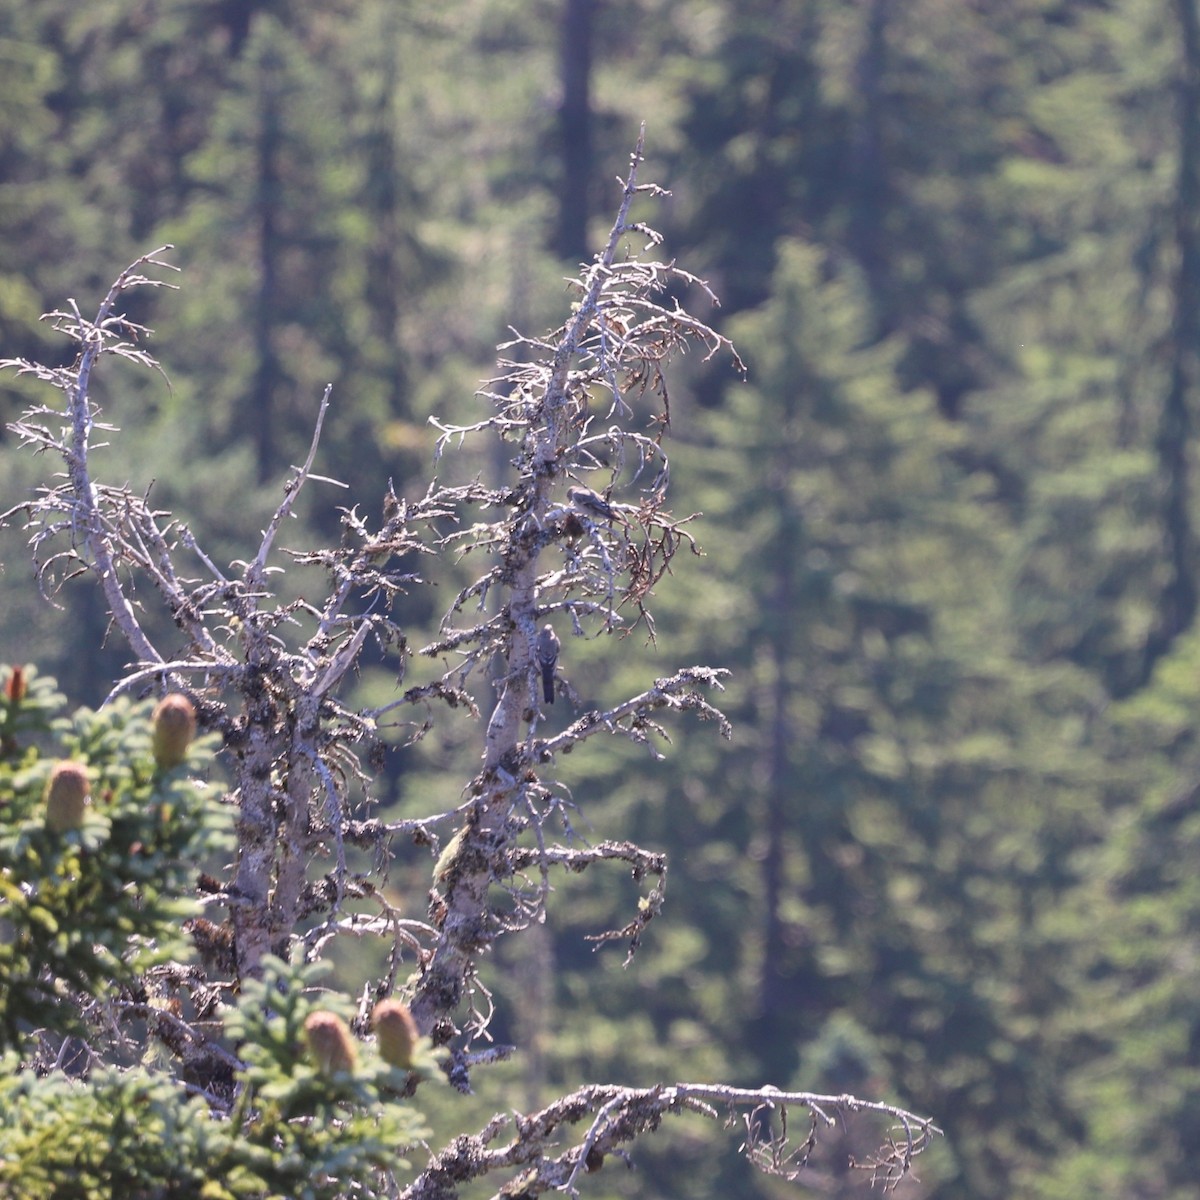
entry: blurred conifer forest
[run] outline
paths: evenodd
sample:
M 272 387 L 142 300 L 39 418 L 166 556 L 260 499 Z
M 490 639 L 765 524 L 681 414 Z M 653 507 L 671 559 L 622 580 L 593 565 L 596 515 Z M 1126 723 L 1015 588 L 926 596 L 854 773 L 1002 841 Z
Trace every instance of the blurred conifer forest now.
M 469 423 L 502 341 L 560 326 L 575 298 L 564 284 L 603 242 L 640 124 L 646 122 L 645 179 L 671 190 L 644 218 L 665 234 L 664 255 L 710 283 L 722 306 L 700 315 L 736 345 L 748 374 L 693 352 L 670 387 L 673 512 L 694 513 L 701 558 L 682 550 L 656 588 L 656 644 L 635 629 L 620 657 L 564 635 L 563 660 L 583 702 L 600 702 L 684 660 L 728 668 L 732 743 L 680 721 L 661 761 L 620 744 L 564 765 L 584 838 L 628 836 L 669 857 L 667 905 L 630 965 L 585 938 L 627 920 L 631 886 L 614 873 L 561 881 L 545 925 L 497 949 L 494 1034 L 522 1048 L 468 1099 L 432 1096 L 431 1121 L 459 1124 L 454 1105 L 526 1110 L 580 1081 L 722 1080 L 885 1099 L 933 1116 L 946 1132 L 897 1194 L 935 1199 L 1194 1197 L 1200 1129 L 1200 632 L 1195 444 L 1200 413 L 1200 0 L 443 0 L 0 0 L 0 356 L 68 363 L 73 352 L 38 316 L 73 299 L 90 312 L 126 263 L 167 242 L 180 290 L 135 293 L 132 311 L 169 379 L 117 363 L 94 383 L 114 432 L 95 469 L 175 512 L 227 559 L 246 555 L 308 447 L 324 385 L 333 384 L 317 470 L 350 486 L 308 489 L 286 541 L 301 550 L 338 537 L 337 508 L 378 512 L 388 485 L 415 498 L 429 482 L 495 481 L 506 464 L 470 449 L 437 461 L 430 420 Z M 46 603 L 18 523 L 0 533 L 0 661 L 37 663 L 75 703 L 99 705 L 130 659 L 92 580 L 69 581 Z M 635 1172 L 613 1163 L 583 1195 L 680 1198 L 869 1195 L 853 1128 L 807 1183 L 787 1184 L 750 1172 L 729 1137 L 686 1123 L 638 1145 Z M 400 816 L 456 802 L 477 761 L 476 722 L 462 712 L 417 742 L 400 726 L 371 789 L 378 812 Z M 44 468 L 7 434 L 0 443 L 0 509 L 25 499 Z M 2 419 L 13 421 L 40 385 L 0 376 Z M 439 613 L 426 592 L 412 596 L 403 620 L 432 637 Z M 354 687 L 385 704 L 395 675 L 380 661 Z M 393 881 L 419 896 L 429 862 L 396 862 Z M 446 600 L 468 577 L 445 570 Z

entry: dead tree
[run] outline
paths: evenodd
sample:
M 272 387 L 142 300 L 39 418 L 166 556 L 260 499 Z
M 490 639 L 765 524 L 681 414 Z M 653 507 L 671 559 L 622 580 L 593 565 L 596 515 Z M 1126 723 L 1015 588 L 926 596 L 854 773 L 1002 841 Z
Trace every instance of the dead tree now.
M 25 522 L 45 590 L 82 571 L 94 576 L 135 660 L 112 692 L 179 689 L 193 697 L 205 725 L 222 733 L 231 781 L 226 801 L 236 808 L 237 859 L 229 879 L 199 881 L 207 904 L 225 909 L 225 920 L 196 922 L 193 932 L 204 968 L 163 975 L 153 986 L 202 993 L 207 1014 L 242 981 L 258 977 L 265 956 L 314 962 L 343 933 L 387 939 L 389 968 L 360 1001 L 360 1033 L 371 1004 L 395 992 L 402 963 L 417 980 L 405 996 L 421 1032 L 441 1048 L 450 1081 L 465 1089 L 472 1069 L 509 1051 L 479 1047 L 489 1017 L 464 997 L 488 994 L 482 967 L 490 947 L 542 915 L 553 874 L 612 860 L 648 887 L 626 926 L 603 935 L 635 949 L 663 902 L 664 857 L 625 841 L 586 846 L 559 837 L 566 805 L 554 779 L 556 758 L 597 736 L 624 737 L 654 752 L 670 712 L 692 712 L 726 735 L 729 724 L 711 699 L 725 672 L 702 665 L 681 668 L 607 709 L 580 711 L 561 732 L 545 732 L 543 707 L 555 690 L 572 702 L 571 642 L 633 629 L 653 639 L 652 591 L 680 549 L 692 548 L 691 519 L 669 511 L 667 361 L 688 343 L 738 360 L 729 343 L 673 299 L 687 293 L 712 296 L 702 281 L 654 257 L 659 235 L 630 215 L 635 201 L 660 190 L 637 182 L 639 140 L 607 244 L 579 276 L 570 318 L 548 337 L 515 336 L 481 398 L 487 409 L 474 425 L 439 425 L 438 456 L 468 438 L 501 439 L 515 468 L 501 486 L 432 484 L 418 499 L 386 494 L 378 524 L 345 510 L 339 546 L 290 554 L 293 561 L 324 567 L 330 584 L 319 603 L 279 598 L 280 535 L 302 489 L 316 481 L 318 442 L 331 397 L 325 392 L 307 460 L 294 471 L 252 557 L 229 565 L 215 563 L 192 531 L 140 494 L 96 480 L 89 451 L 102 417 L 90 388 L 93 370 L 107 355 L 157 367 L 121 303 L 132 289 L 166 286 L 168 245 L 123 271 L 93 318 L 73 303 L 48 318 L 80 348 L 76 362 L 61 370 L 18 359 L 4 364 L 53 384 L 67 407 L 35 406 L 12 427 L 26 446 L 62 459 L 66 474 L 3 516 Z M 937 1131 L 928 1119 L 859 1098 L 667 1082 L 652 1089 L 586 1086 L 531 1115 L 503 1117 L 435 1152 L 403 1195 L 451 1198 L 464 1181 L 501 1172 L 500 1194 L 532 1196 L 553 1188 L 575 1194 L 581 1175 L 674 1112 L 701 1112 L 719 1121 L 742 1115 L 746 1156 L 763 1170 L 794 1179 L 835 1116 L 869 1109 L 895 1124 L 871 1171 L 895 1183 Z M 456 809 L 412 820 L 355 819 L 347 801 L 354 784 L 368 785 L 380 724 L 399 708 L 484 711 L 480 766 Z M 404 596 L 425 584 L 419 562 L 468 552 L 480 571 L 454 598 L 434 641 L 414 649 L 402 624 Z M 396 912 L 370 875 L 349 869 L 348 845 L 386 857 L 413 845 L 439 851 L 426 912 Z M 363 710 L 346 701 L 344 685 L 372 643 L 398 662 L 397 695 L 383 709 Z M 184 1037 L 193 1078 L 207 1056 L 227 1072 L 230 1053 L 197 1027 Z M 172 648 L 149 633 L 142 609 L 149 583 L 172 622 Z M 798 1105 L 809 1112 L 804 1137 L 792 1140 L 787 1112 Z M 581 1124 L 584 1135 L 563 1148 L 562 1127 Z M 350 899 L 376 906 L 374 916 L 346 912 Z

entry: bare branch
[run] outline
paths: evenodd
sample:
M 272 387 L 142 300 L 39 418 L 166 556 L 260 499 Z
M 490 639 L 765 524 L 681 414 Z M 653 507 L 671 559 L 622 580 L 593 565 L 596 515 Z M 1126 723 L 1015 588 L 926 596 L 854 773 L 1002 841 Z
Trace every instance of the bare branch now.
M 789 1106 L 808 1110 L 812 1117 L 808 1136 L 799 1148 L 789 1147 L 785 1133 L 754 1133 L 742 1148 L 759 1169 L 791 1179 L 787 1159 L 798 1148 L 805 1163 L 818 1142 L 820 1128 L 834 1125 L 834 1115 L 875 1114 L 889 1118 L 911 1133 L 911 1155 L 895 1167 L 906 1174 L 911 1171 L 912 1159 L 943 1133 L 932 1121 L 891 1105 L 861 1100 L 852 1096 L 681 1083 L 642 1089 L 592 1085 L 564 1096 L 533 1115 L 495 1116 L 478 1135 L 455 1138 L 400 1195 L 401 1200 L 454 1200 L 468 1181 L 501 1171 L 517 1171 L 492 1197 L 538 1196 L 550 1190 L 576 1195 L 580 1173 L 601 1170 L 608 1155 L 621 1154 L 621 1147 L 658 1126 L 664 1116 L 692 1112 L 716 1121 L 740 1111 L 762 1118 L 773 1114 L 782 1122 Z M 583 1138 L 563 1151 L 557 1139 L 564 1127 L 578 1124 L 590 1120 Z M 503 1131 L 512 1128 L 512 1138 L 501 1146 L 492 1145 Z
M 253 590 L 262 589 L 267 561 L 282 523 L 290 516 L 300 493 L 311 474 L 332 392 L 332 385 L 327 385 L 323 394 L 306 460 L 285 487 L 285 495 L 273 515 L 264 533 L 255 559 L 246 567 L 245 578 L 247 588 Z

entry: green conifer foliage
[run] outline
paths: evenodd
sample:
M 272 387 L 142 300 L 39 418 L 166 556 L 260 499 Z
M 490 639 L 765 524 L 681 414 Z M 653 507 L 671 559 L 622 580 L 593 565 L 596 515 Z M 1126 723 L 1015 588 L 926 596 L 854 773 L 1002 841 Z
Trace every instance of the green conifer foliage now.
M 210 761 L 214 740 L 207 735 L 184 747 L 176 762 L 156 762 L 154 702 L 114 702 L 99 713 L 79 709 L 68 718 L 52 680 L 24 666 L 1 670 L 0 879 L 0 1193 L 36 1200 L 109 1195 L 188 1195 L 214 1200 L 252 1200 L 267 1195 L 320 1199 L 344 1195 L 346 1178 L 356 1179 L 362 1196 L 394 1195 L 395 1175 L 409 1167 L 400 1151 L 425 1132 L 415 1108 L 398 1100 L 414 1070 L 427 1079 L 440 1078 L 426 1044 L 410 1044 L 410 1061 L 400 1070 L 368 1048 L 360 1055 L 338 1000 L 313 988 L 320 969 L 294 969 L 274 959 L 266 963 L 261 980 L 244 983 L 239 1006 L 224 1016 L 225 1038 L 210 1043 L 206 1070 L 189 1050 L 173 981 L 186 976 L 191 952 L 185 934 L 197 926 L 193 883 L 211 854 L 231 848 L 227 821 L 210 790 L 194 778 Z M 308 1051 L 307 1027 L 333 1024 L 338 1041 L 337 1071 Z M 92 802 L 55 819 L 56 789 L 78 799 L 78 783 L 90 784 Z M 113 1062 L 103 1066 L 93 1058 L 102 1046 Z M 167 711 L 178 711 L 180 697 L 167 698 Z M 172 1070 L 163 1048 L 179 1053 Z M 46 1071 L 53 1060 L 67 1071 Z
M 56 1072 L 45 1078 L 8 1056 L 0 1073 L 0 1190 L 32 1200 L 57 1200 L 62 1197 L 179 1195 L 214 1200 L 259 1200 L 266 1195 L 309 1200 L 332 1200 L 347 1195 L 346 1180 L 354 1180 L 354 1196 L 390 1197 L 410 1167 L 403 1151 L 428 1132 L 414 1106 L 399 1099 L 408 1077 L 370 1051 L 348 1058 L 345 1069 L 328 1071 L 310 1055 L 304 1029 L 315 1021 L 334 1022 L 343 1037 L 353 1040 L 346 1022 L 327 1007 L 338 1002 L 313 993 L 319 970 L 293 968 L 272 959 L 262 981 L 247 983 L 240 1005 L 225 1017 L 231 1082 L 239 1097 L 225 1117 L 211 1111 L 212 1095 L 192 1094 L 177 1081 L 146 1066 L 94 1069 L 83 1082 Z
M 148 968 L 186 952 L 181 921 L 197 913 L 194 903 L 183 898 L 207 856 L 228 844 L 227 822 L 211 795 L 190 776 L 212 755 L 213 738 L 203 738 L 186 750 L 173 770 L 162 770 L 154 760 L 151 701 L 135 705 L 120 699 L 99 713 L 82 708 L 67 718 L 53 680 L 23 666 L 23 695 L 13 695 L 11 667 L 4 700 L 4 754 L 0 762 L 0 802 L 4 815 L 0 838 L 0 1035 L 10 1047 L 34 1029 L 65 1030 L 82 1028 L 88 998 L 115 995 L 118 989 L 134 987 Z

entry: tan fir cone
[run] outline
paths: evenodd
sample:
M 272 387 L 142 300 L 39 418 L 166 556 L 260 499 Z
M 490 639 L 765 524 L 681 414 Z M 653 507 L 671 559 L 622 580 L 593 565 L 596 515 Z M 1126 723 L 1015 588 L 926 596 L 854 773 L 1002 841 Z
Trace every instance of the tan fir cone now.
M 402 1002 L 392 999 L 386 999 L 377 1004 L 372 1015 L 372 1026 L 378 1038 L 378 1046 L 381 1057 L 391 1065 L 405 1069 L 411 1068 L 413 1052 L 419 1038 L 419 1032 L 409 1009 Z
M 185 695 L 174 693 L 163 698 L 156 707 L 153 714 L 153 748 L 156 762 L 161 769 L 168 770 L 180 764 L 184 759 L 188 747 L 196 734 L 197 722 L 196 712 L 193 704 Z
M 46 827 L 57 834 L 80 829 L 90 797 L 90 785 L 86 767 L 78 762 L 63 761 L 56 764 L 51 773 L 45 792 L 46 812 Z
M 318 1011 L 309 1015 L 305 1022 L 305 1034 L 308 1047 L 322 1074 L 332 1075 L 339 1071 L 352 1072 L 357 1062 L 357 1052 L 350 1029 L 342 1018 L 328 1011 Z

